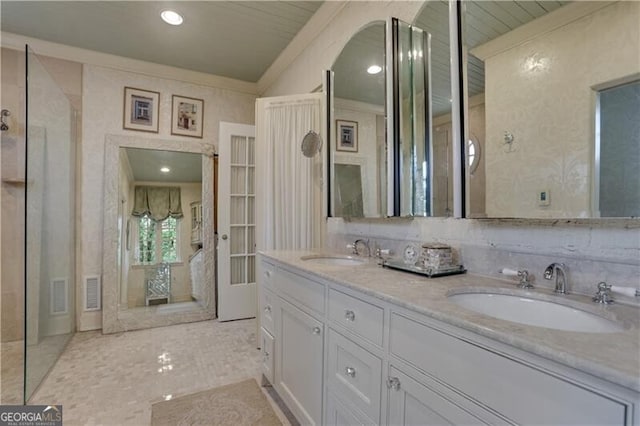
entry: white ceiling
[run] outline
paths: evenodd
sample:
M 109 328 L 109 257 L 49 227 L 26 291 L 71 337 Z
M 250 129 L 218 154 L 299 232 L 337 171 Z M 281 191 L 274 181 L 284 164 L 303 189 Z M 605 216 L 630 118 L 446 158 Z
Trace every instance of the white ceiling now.
M 202 182 L 202 154 L 132 148 L 123 148 L 127 156 L 132 171 L 134 181 L 139 182 L 172 182 L 189 183 Z M 160 171 L 160 167 L 169 167 L 170 173 L 164 173 Z
M 3 31 L 96 51 L 252 82 L 256 82 L 321 5 L 322 1 L 176 1 L 172 2 L 150 1 L 13 1 L 1 0 L 0 26 Z M 185 18 L 182 26 L 171 26 L 160 20 L 160 12 L 168 8 L 178 11 Z

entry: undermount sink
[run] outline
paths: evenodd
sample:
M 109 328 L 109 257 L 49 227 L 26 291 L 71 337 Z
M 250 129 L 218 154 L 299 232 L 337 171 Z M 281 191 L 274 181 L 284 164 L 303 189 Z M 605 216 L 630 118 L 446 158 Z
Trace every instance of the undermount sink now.
M 325 254 L 319 254 L 315 255 L 310 255 L 301 257 L 301 260 L 305 261 L 309 261 L 320 264 L 348 266 L 361 265 L 365 263 L 365 260 L 352 256 L 335 255 Z
M 491 293 L 469 293 L 452 294 L 448 296 L 449 300 L 462 307 L 495 318 L 528 325 L 566 331 L 597 333 L 612 333 L 624 331 L 624 326 L 619 323 L 589 312 L 553 302 L 522 296 Z

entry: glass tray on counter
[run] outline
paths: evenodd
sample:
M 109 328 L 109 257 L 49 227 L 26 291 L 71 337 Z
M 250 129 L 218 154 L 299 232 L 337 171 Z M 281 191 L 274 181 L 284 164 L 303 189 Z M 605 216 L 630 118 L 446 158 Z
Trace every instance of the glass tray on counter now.
M 426 268 L 421 266 L 409 264 L 399 261 L 385 260 L 382 265 L 384 267 L 405 271 L 425 276 L 431 278 L 451 275 L 462 274 L 466 272 L 466 269 L 461 265 L 456 265 L 445 268 Z

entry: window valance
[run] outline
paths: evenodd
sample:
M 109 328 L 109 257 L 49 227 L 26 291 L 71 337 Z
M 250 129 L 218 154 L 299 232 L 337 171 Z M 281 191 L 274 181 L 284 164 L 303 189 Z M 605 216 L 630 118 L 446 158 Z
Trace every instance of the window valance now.
M 131 214 L 134 216 L 140 216 L 149 215 L 154 221 L 162 221 L 169 217 L 176 218 L 182 218 L 183 214 L 181 206 L 181 187 L 175 187 L 137 186 L 135 186 L 134 207 Z

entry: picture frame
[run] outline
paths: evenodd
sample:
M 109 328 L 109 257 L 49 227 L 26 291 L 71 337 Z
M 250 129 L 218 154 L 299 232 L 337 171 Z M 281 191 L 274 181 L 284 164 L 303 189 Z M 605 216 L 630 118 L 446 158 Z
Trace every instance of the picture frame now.
M 175 135 L 199 138 L 203 137 L 203 124 L 204 100 L 176 95 L 172 95 L 172 113 L 171 134 Z
M 124 94 L 123 123 L 123 129 L 148 132 L 159 133 L 159 105 L 160 93 L 131 87 L 124 87 Z
M 336 120 L 336 151 L 354 152 L 358 152 L 358 123 L 353 121 L 341 120 Z

